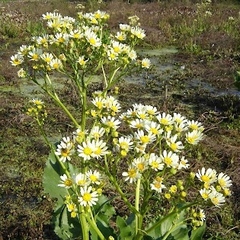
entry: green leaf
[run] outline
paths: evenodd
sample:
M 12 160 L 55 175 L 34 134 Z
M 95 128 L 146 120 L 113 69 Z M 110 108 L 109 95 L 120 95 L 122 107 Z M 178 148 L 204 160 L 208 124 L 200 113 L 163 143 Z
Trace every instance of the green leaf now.
M 50 195 L 50 197 L 55 198 L 57 198 L 59 202 L 60 201 L 65 198 L 66 192 L 65 188 L 59 187 L 58 186 L 59 182 L 60 184 L 60 176 L 64 174 L 64 173 L 60 164 L 57 160 L 53 152 L 49 156 L 47 161 L 46 164 L 43 175 L 43 183 L 44 191 Z
M 118 234 L 120 238 L 120 239 L 127 240 L 132 240 L 134 235 L 134 227 L 131 225 L 127 225 L 126 221 L 122 218 L 122 217 L 118 216 L 117 215 L 116 224 L 119 229 L 119 233 Z
M 202 226 L 194 230 L 193 229 L 191 235 L 190 240 L 201 240 L 205 232 L 206 228 L 206 225 L 205 222 Z
M 114 207 L 110 204 L 110 202 L 112 199 L 113 198 L 109 199 L 104 195 L 101 195 L 98 200 L 97 204 L 94 206 L 94 210 L 95 214 L 96 215 L 101 219 L 108 223 L 108 222 L 113 215 L 116 214 Z
M 173 224 L 173 222 L 175 219 L 177 215 L 177 213 L 175 214 L 170 214 L 162 223 L 160 227 L 160 231 L 161 235 L 159 236 L 163 236 L 169 231 Z
M 70 214 L 67 210 L 66 206 L 64 205 L 58 205 L 56 208 L 56 209 L 53 216 L 53 220 L 55 225 L 55 229 L 54 230 L 55 232 L 60 238 L 61 239 L 65 240 L 70 239 L 75 239 L 79 238 L 82 234 L 81 230 L 81 226 L 78 218 L 71 218 Z

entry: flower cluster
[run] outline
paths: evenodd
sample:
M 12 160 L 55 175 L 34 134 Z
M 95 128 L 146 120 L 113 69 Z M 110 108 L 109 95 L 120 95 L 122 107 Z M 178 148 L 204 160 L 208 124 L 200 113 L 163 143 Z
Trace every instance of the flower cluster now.
M 92 206 L 95 205 L 98 200 L 98 198 L 101 194 L 102 190 L 101 188 L 102 184 L 102 180 L 101 176 L 99 172 L 95 170 L 94 171 L 90 170 L 85 173 L 81 173 L 75 174 L 71 177 L 64 174 L 60 177 L 60 182 L 58 185 L 59 187 L 63 187 L 67 190 L 68 194 L 65 197 L 65 203 L 69 212 L 70 212 L 72 217 L 76 217 L 78 212 L 77 204 L 81 204 L 79 205 L 87 208 Z M 70 190 L 74 191 L 74 194 L 70 194 Z
M 44 122 L 47 116 L 46 106 L 45 105 L 43 101 L 39 99 L 33 99 L 29 101 L 29 105 L 27 110 L 27 114 L 37 120 L 41 125 Z
M 209 201 L 216 206 L 219 207 L 225 202 L 225 198 L 226 196 L 230 196 L 231 194 L 230 188 L 232 184 L 230 177 L 225 174 L 221 172 L 222 173 L 217 174 L 216 170 L 210 168 L 206 169 L 204 167 L 196 173 L 196 177 L 202 182 L 203 187 L 200 191 L 200 193 L 204 201 Z
M 106 22 L 109 18 L 109 14 L 99 10 L 93 13 L 85 13 L 79 12 L 77 19 L 62 15 L 56 12 L 43 14 L 42 19 L 46 21 L 47 31 L 43 35 L 32 37 L 32 45 L 22 45 L 17 53 L 11 57 L 11 65 L 21 67 L 18 73 L 19 77 L 33 76 L 33 72 L 43 73 L 49 73 L 53 71 L 59 71 L 64 72 L 69 69 L 69 65 L 73 70 L 79 69 L 85 73 L 87 72 L 92 74 L 95 67 L 97 72 L 102 66 L 107 65 L 115 68 L 121 66 L 135 66 L 139 66 L 143 68 L 149 68 L 150 64 L 149 59 L 137 60 L 137 54 L 133 47 L 145 36 L 144 30 L 137 26 L 133 26 L 125 24 L 120 24 L 121 31 L 114 35 L 105 30 Z M 68 62 L 66 60 L 68 56 Z
M 183 202 L 187 195 L 183 180 L 179 180 L 174 183 L 171 177 L 177 173 L 186 169 L 190 166 L 184 155 L 184 151 L 191 145 L 196 145 L 203 137 L 203 132 L 204 128 L 200 122 L 189 120 L 178 113 L 169 114 L 159 112 L 156 107 L 150 105 L 134 104 L 132 108 L 121 114 L 120 113 L 121 106 L 117 99 L 112 96 L 105 96 L 97 93 L 91 102 L 92 103 L 91 114 L 94 120 L 93 125 L 87 130 L 83 130 L 79 127 L 73 134 L 73 138 L 65 137 L 58 145 L 55 153 L 63 163 L 70 161 L 73 156 L 78 158 L 82 164 L 91 164 L 94 162 L 95 167 L 103 170 L 104 161 L 107 161 L 109 171 L 115 171 L 114 174 L 120 171 L 125 181 L 134 184 L 139 180 L 143 181 L 147 180 L 151 194 L 157 193 L 160 194 L 164 192 L 163 196 L 167 199 L 180 198 Z M 126 164 L 126 171 L 114 168 L 121 158 Z M 219 184 L 225 192 L 230 183 L 223 183 L 224 176 L 219 175 Z M 205 185 L 211 182 L 210 177 L 207 181 L 202 170 L 200 177 L 200 172 L 196 175 L 205 181 Z M 65 175 L 64 179 L 66 188 L 70 187 Z M 128 134 L 123 134 L 122 129 L 128 130 Z M 96 203 L 93 200 L 92 204 Z

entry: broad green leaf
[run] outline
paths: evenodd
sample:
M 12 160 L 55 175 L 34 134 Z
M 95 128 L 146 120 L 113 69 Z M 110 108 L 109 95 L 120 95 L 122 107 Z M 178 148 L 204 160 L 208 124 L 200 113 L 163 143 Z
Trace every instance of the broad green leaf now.
M 189 240 L 188 233 L 189 231 L 186 224 L 185 223 L 186 212 L 184 208 L 181 212 L 176 215 L 176 217 L 173 222 L 173 229 L 174 229 L 172 233 L 171 234 L 174 238 L 176 240 L 180 239 L 183 240 Z
M 51 153 L 48 158 L 44 171 L 43 178 L 43 183 L 44 191 L 50 195 L 50 197 L 59 199 L 57 200 L 60 201 L 65 198 L 63 197 L 66 195 L 66 191 L 65 188 L 59 187 L 58 186 L 59 182 L 60 184 L 60 176 L 64 174 L 63 170 L 62 170 L 61 166 L 55 157 L 54 153 Z
M 54 232 L 60 237 L 60 239 L 66 240 L 68 239 L 70 240 L 79 238 L 81 235 L 81 226 L 79 222 L 78 218 L 71 218 L 70 214 L 67 210 L 66 206 L 64 205 L 58 205 L 54 213 L 53 219 L 55 226 Z
M 173 222 L 176 218 L 177 214 L 170 214 L 162 223 L 160 227 L 160 231 L 161 235 L 159 236 L 163 236 L 169 231 L 173 224 Z
M 118 239 L 125 240 L 132 240 L 133 238 L 134 233 L 134 229 L 131 225 L 127 225 L 126 221 L 122 218 L 123 217 L 118 216 L 117 215 L 116 224 L 119 230 L 119 233 L 118 234 L 120 238 Z
M 191 235 L 190 240 L 201 240 L 205 232 L 206 228 L 206 225 L 205 222 L 202 226 L 194 230 L 193 229 Z

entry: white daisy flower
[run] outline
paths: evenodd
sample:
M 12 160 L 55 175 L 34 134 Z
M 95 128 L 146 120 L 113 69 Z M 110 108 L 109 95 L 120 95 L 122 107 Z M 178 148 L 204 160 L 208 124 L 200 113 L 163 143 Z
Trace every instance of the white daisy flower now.
M 151 63 L 150 59 L 146 58 L 144 58 L 143 60 L 142 58 L 141 64 L 142 68 L 144 68 L 149 69 L 151 65 Z
M 184 169 L 187 169 L 189 167 L 188 160 L 186 160 L 184 156 L 180 159 L 178 167 L 178 170 Z
M 135 158 L 132 163 L 132 165 L 136 167 L 139 172 L 141 173 L 145 170 L 147 169 L 148 163 L 144 157 L 138 157 L 140 158 Z
M 202 198 L 206 201 L 209 199 L 209 195 L 211 191 L 209 189 L 203 188 L 205 189 L 202 189 L 199 191 L 201 196 L 202 196 Z
M 80 173 L 75 176 L 75 181 L 78 186 L 88 186 L 90 184 L 87 179 L 86 175 L 82 173 Z
M 152 169 L 156 171 L 161 170 L 164 168 L 164 165 L 161 158 L 154 153 L 151 153 L 148 158 L 149 165 Z
M 182 142 L 181 141 L 177 141 L 178 136 L 177 134 L 169 138 L 167 136 L 166 142 L 169 147 L 170 147 L 173 152 L 180 152 L 184 147 Z
M 101 127 L 97 126 L 95 126 L 91 129 L 89 137 L 92 138 L 96 140 L 99 139 L 104 136 L 105 132 L 105 129 Z
M 80 197 L 78 197 L 78 202 L 79 200 L 80 205 L 85 207 L 90 206 L 90 207 L 94 205 L 96 205 L 96 204 L 98 200 L 98 194 L 96 190 L 95 192 L 91 186 L 85 186 L 80 188 Z
M 78 150 L 77 148 L 78 154 L 78 156 L 83 158 L 85 160 L 83 161 L 90 160 L 92 158 L 94 153 L 95 147 L 90 140 L 87 140 L 80 145 L 78 145 Z
M 166 188 L 166 186 L 162 183 L 163 179 L 164 178 L 162 178 L 158 176 L 158 177 L 155 178 L 153 182 L 153 183 L 150 184 L 151 190 L 153 190 L 159 193 L 162 193 L 162 190 Z
M 122 175 L 124 178 L 125 176 L 125 181 L 129 181 L 131 183 L 135 182 L 135 181 L 141 177 L 141 175 L 138 171 L 138 169 L 134 166 L 133 165 L 129 167 L 127 172 L 123 172 Z
M 99 172 L 95 170 L 94 171 L 90 170 L 87 172 L 86 171 L 86 176 L 90 183 L 98 185 L 101 183 L 100 179 L 101 181 L 101 176 Z
M 162 114 L 158 114 L 156 117 L 160 124 L 165 125 L 163 126 L 167 126 L 173 124 L 173 120 L 171 115 L 170 114 L 166 114 L 164 111 Z
M 96 33 L 94 33 L 91 29 L 87 29 L 85 32 L 85 36 L 87 40 L 90 44 L 91 45 L 94 47 L 100 47 L 102 43 L 101 44 L 101 40 L 97 37 Z
M 92 156 L 98 159 L 99 158 L 100 158 L 105 155 L 108 154 L 106 143 L 106 142 L 103 141 L 98 139 L 97 140 L 93 139 L 91 144 L 93 148 L 92 151 Z
M 132 27 L 130 30 L 133 35 L 140 39 L 142 39 L 146 36 L 145 32 L 141 27 L 140 29 L 137 25 L 136 27 Z
M 221 172 L 221 174 L 220 172 L 217 178 L 218 183 L 221 187 L 222 189 L 229 188 L 230 188 L 232 184 L 232 179 L 231 181 L 230 177 L 225 174 Z
M 192 130 L 197 130 L 202 132 L 204 129 L 205 128 L 201 125 L 203 124 L 197 121 L 192 120 L 190 121 L 191 120 L 187 121 L 187 126 Z
M 160 157 L 163 163 L 165 163 L 167 167 L 176 168 L 179 166 L 179 156 L 175 153 L 174 153 L 171 151 L 167 152 L 165 149 L 162 154 L 161 153 Z
M 104 117 L 101 119 L 103 124 L 108 127 L 116 130 L 119 126 L 121 123 L 119 120 L 113 117 L 109 116 L 105 117 Z
M 211 192 L 209 194 L 209 198 L 213 204 L 217 207 L 220 207 L 224 202 L 225 204 L 225 198 L 223 194 L 216 191 L 217 190 L 213 187 L 211 187 Z
M 192 132 L 188 132 L 186 135 L 186 140 L 189 144 L 194 145 L 198 144 L 198 142 L 202 140 L 204 135 L 203 134 L 201 131 L 197 130 L 193 130 Z
M 196 173 L 196 176 L 200 181 L 205 183 L 208 184 L 208 185 L 213 183 L 216 182 L 217 179 L 216 174 L 216 170 L 209 168 L 206 170 L 204 167 Z
M 56 149 L 55 153 L 59 158 L 60 161 L 64 162 L 72 160 L 71 159 L 72 154 L 73 156 L 74 151 L 74 147 L 73 143 L 69 137 L 65 137 L 61 140 L 60 144 L 57 145 L 57 149 Z
M 134 135 L 137 140 L 142 144 L 143 144 L 143 145 L 152 143 L 156 138 L 156 136 L 150 133 L 144 133 L 144 131 L 142 130 L 137 130 L 137 131 Z
M 66 174 L 65 174 L 61 176 L 60 175 L 61 183 L 57 185 L 60 187 L 63 187 L 67 189 L 71 188 L 73 184 L 73 182 L 71 178 L 68 178 Z
M 146 131 L 154 135 L 158 136 L 162 134 L 163 133 L 163 129 L 161 129 L 161 125 L 159 123 L 151 121 L 146 121 L 145 123 L 145 127 Z

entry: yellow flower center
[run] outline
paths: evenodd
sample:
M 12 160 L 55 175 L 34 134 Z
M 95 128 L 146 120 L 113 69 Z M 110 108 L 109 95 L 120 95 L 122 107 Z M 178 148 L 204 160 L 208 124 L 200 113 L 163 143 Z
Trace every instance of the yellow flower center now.
M 175 151 L 179 148 L 178 147 L 176 143 L 172 143 L 171 142 L 170 147 L 173 151 Z
M 90 44 L 95 45 L 96 43 L 96 39 L 92 38 L 89 39 Z
M 159 164 L 158 162 L 154 161 L 152 163 L 151 161 L 151 166 L 154 168 L 158 168 Z
M 33 54 L 32 57 L 33 60 L 36 61 L 37 61 L 39 57 L 38 54 Z
M 61 150 L 61 154 L 63 157 L 67 157 L 69 155 L 70 151 L 70 150 L 66 148 L 62 148 Z
M 164 161 L 167 165 L 171 165 L 172 163 L 172 159 L 170 157 L 166 157 L 165 156 Z
M 83 151 L 85 155 L 89 155 L 88 156 L 92 154 L 92 149 L 88 147 L 84 148 L 84 151 Z
M 226 185 L 226 181 L 223 179 L 219 179 L 218 182 L 221 187 L 225 187 Z
M 153 133 L 151 134 L 157 135 L 158 134 L 158 130 L 156 128 L 152 128 L 149 130 Z
M 87 202 L 91 201 L 92 197 L 90 193 L 86 192 L 88 193 L 84 193 L 82 197 L 85 202 Z
M 205 175 L 202 175 L 201 178 L 202 181 L 205 182 L 209 182 L 210 180 L 209 176 Z
M 96 147 L 98 148 L 93 152 L 97 155 L 100 155 L 102 153 L 102 149 L 100 147 Z
M 144 144 L 149 142 L 150 140 L 149 136 L 143 135 L 145 136 L 141 136 L 140 139 L 142 142 L 143 144 L 144 142 Z
M 139 163 L 138 162 L 137 167 L 139 171 L 143 171 L 145 166 L 144 163 Z
M 164 118 L 163 117 L 160 121 L 160 123 L 164 125 L 168 125 L 169 123 L 168 119 Z
M 213 197 L 211 200 L 214 205 L 218 205 L 219 203 L 219 199 L 217 197 Z
M 71 179 L 67 179 L 64 181 L 64 185 L 68 187 L 72 186 L 72 180 Z
M 136 176 L 136 170 L 134 169 L 130 169 L 128 172 L 129 177 L 131 178 L 135 178 Z
M 92 175 L 89 177 L 92 182 L 96 182 L 98 178 L 97 177 L 96 175 Z

